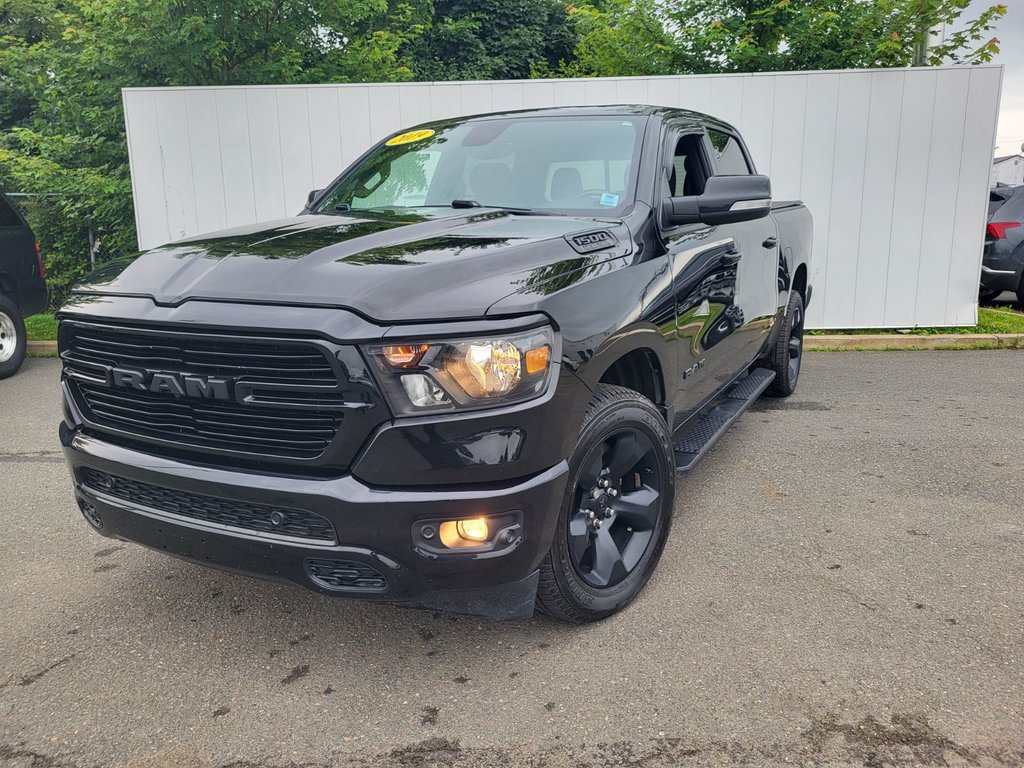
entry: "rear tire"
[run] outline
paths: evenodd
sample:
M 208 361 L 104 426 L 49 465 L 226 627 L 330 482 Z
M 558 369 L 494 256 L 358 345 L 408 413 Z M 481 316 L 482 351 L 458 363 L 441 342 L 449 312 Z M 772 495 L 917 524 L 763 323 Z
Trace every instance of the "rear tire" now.
M 675 466 L 669 430 L 660 412 L 650 401 L 631 389 L 600 384 L 590 402 L 569 466 L 569 480 L 551 548 L 541 565 L 536 606 L 540 612 L 557 619 L 579 624 L 598 621 L 622 609 L 638 595 L 655 569 L 670 530 L 674 499 Z
M 0 294 L 0 380 L 9 377 L 18 371 L 25 357 L 27 345 L 26 331 L 23 319 L 17 305 L 6 295 Z
M 803 352 L 804 318 L 804 308 L 803 299 L 799 292 L 791 290 L 786 316 L 780 329 L 776 342 L 769 355 L 768 367 L 776 373 L 776 377 L 766 391 L 767 395 L 773 397 L 787 397 L 793 393 L 797 385 L 802 364 Z

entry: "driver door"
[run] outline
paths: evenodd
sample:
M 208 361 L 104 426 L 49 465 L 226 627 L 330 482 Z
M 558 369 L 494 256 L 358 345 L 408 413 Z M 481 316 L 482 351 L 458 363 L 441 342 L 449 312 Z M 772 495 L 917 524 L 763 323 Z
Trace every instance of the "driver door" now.
M 725 375 L 734 377 L 755 360 L 762 348 L 775 322 L 778 302 L 778 274 L 779 258 L 778 231 L 774 217 L 770 214 L 765 217 L 721 226 L 718 230 L 734 242 L 735 258 L 732 301 L 729 315 L 731 339 L 729 361 L 723 361 Z M 716 176 L 738 176 L 756 173 L 748 152 L 739 137 L 726 128 L 712 125 L 707 128 L 705 140 Z
M 742 365 L 738 332 L 743 324 L 742 312 L 736 301 L 741 242 L 732 225 L 720 226 L 694 224 L 672 227 L 659 220 L 660 233 L 670 261 L 677 318 L 675 332 L 679 360 L 674 401 L 679 420 L 686 418 L 733 378 Z M 702 194 L 707 180 L 715 171 L 704 127 L 690 123 L 669 125 L 663 142 L 656 199 Z

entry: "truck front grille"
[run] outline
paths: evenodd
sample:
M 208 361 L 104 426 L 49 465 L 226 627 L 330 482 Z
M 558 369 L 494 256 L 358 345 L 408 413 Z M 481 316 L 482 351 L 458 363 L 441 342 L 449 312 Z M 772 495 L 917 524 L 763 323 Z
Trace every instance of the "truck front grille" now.
M 177 443 L 231 451 L 294 458 L 315 458 L 326 450 L 339 426 L 339 416 L 328 414 L 322 415 L 269 408 L 253 409 L 233 403 L 222 405 L 205 402 L 195 403 L 176 402 L 173 398 L 144 392 L 125 392 L 82 382 L 79 387 L 87 407 L 98 424 L 117 428 L 137 436 L 171 440 Z
M 305 540 L 319 544 L 336 544 L 337 540 L 335 529 L 328 520 L 309 511 L 228 500 L 161 487 L 114 475 L 90 468 L 83 468 L 79 474 L 79 480 L 90 490 L 118 498 L 163 513 L 219 525 L 246 532 L 255 532 Z
M 238 455 L 247 458 L 279 458 L 304 462 L 316 460 L 329 450 L 346 416 L 374 405 L 374 394 L 365 387 L 353 397 L 352 385 L 334 353 L 341 349 L 359 355 L 354 349 L 312 341 L 252 337 L 238 334 L 194 332 L 178 328 L 128 327 L 78 321 L 61 323 L 61 351 L 65 375 L 87 421 L 99 428 L 125 437 L 160 442 L 179 450 Z M 209 385 L 214 381 L 221 382 L 219 391 Z M 164 388 L 151 383 L 163 379 Z M 351 435 L 361 443 L 363 435 Z

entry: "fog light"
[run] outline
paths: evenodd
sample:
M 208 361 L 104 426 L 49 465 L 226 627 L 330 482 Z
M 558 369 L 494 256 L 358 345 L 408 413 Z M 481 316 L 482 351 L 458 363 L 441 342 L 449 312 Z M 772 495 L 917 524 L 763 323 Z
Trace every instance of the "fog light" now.
M 487 518 L 481 517 L 469 519 L 443 522 L 439 527 L 439 537 L 442 543 L 447 547 L 455 549 L 476 546 L 488 541 L 490 534 Z
M 457 531 L 460 537 L 469 540 L 479 542 L 486 541 L 489 537 L 489 533 L 487 520 L 483 517 L 465 520 L 461 520 L 457 522 Z

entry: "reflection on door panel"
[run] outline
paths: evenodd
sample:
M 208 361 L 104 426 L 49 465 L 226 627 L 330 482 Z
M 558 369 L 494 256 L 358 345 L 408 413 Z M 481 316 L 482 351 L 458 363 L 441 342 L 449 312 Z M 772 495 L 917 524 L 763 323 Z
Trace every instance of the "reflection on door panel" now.
M 677 316 L 677 333 L 679 338 L 683 339 L 692 357 L 698 357 L 722 341 L 737 328 L 743 325 L 743 313 L 735 303 L 737 268 L 735 264 L 726 266 L 722 264 L 722 256 L 733 247 L 731 240 L 713 245 L 691 260 L 676 278 Z
M 718 387 L 732 356 L 728 351 L 715 350 L 714 354 L 706 354 L 714 347 L 728 348 L 730 336 L 744 324 L 743 314 L 735 303 L 737 268 L 735 263 L 727 263 L 734 246 L 733 239 L 703 240 L 714 230 L 703 229 L 674 239 L 671 244 L 674 269 L 673 283 L 676 307 L 676 332 L 681 372 L 677 405 L 682 412 L 695 407 Z

